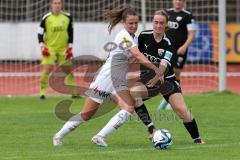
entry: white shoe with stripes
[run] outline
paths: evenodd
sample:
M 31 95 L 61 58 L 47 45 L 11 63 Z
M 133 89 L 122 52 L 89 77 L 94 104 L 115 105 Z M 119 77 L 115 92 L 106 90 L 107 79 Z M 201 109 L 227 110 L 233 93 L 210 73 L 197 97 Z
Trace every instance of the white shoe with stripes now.
M 108 145 L 105 141 L 104 137 L 97 135 L 95 135 L 92 139 L 91 141 L 95 144 L 102 147 L 107 147 Z
M 62 140 L 61 138 L 57 138 L 54 134 L 53 141 L 53 146 L 57 147 L 58 146 L 62 146 L 63 145 Z

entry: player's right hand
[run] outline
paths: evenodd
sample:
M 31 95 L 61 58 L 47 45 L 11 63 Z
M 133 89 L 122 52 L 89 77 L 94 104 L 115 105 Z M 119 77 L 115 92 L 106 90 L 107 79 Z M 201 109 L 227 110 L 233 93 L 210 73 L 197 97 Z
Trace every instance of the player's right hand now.
M 40 43 L 40 47 L 42 55 L 43 56 L 48 57 L 50 54 L 48 49 L 44 43 Z

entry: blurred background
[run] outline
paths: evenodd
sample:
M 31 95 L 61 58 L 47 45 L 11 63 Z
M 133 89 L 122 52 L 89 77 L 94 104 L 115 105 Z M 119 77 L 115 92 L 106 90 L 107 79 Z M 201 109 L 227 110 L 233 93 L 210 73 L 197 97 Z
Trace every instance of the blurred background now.
M 182 75 L 182 87 L 184 93 L 198 93 L 214 91 L 221 91 L 219 75 L 224 76 L 226 80 L 226 84 L 223 88 L 231 91 L 235 93 L 240 93 L 240 0 L 226 0 L 226 6 L 225 13 L 219 12 L 219 0 L 187 0 L 186 10 L 191 11 L 196 19 L 198 25 L 198 29 L 196 37 L 189 49 L 187 64 Z M 38 95 L 39 91 L 40 60 L 41 58 L 40 50 L 37 38 L 37 29 L 42 16 L 50 11 L 50 4 L 49 0 L 0 0 L 0 96 L 15 96 Z M 74 57 L 79 57 L 75 62 L 77 65 L 82 58 L 78 56 L 89 55 L 99 58 L 99 61 L 104 61 L 108 54 L 103 48 L 106 43 L 110 41 L 116 31 L 113 32 L 113 35 L 109 36 L 107 30 L 107 24 L 102 15 L 102 10 L 115 8 L 125 4 L 129 5 L 135 9 L 140 17 L 140 23 L 138 33 L 143 30 L 151 28 L 151 21 L 152 15 L 156 10 L 170 8 L 172 5 L 170 0 L 97 0 L 73 0 L 64 2 L 64 11 L 72 13 L 74 24 L 74 44 L 73 49 L 74 53 Z M 219 34 L 223 32 L 218 29 L 220 24 L 220 14 L 226 14 L 226 30 L 225 28 L 226 51 L 219 51 Z M 89 67 L 89 65 L 81 64 L 74 70 L 76 77 L 78 83 L 82 83 L 84 75 Z M 226 55 L 226 70 L 225 74 L 219 74 L 221 69 L 219 66 L 219 55 Z M 55 95 L 63 94 L 49 88 L 48 94 Z

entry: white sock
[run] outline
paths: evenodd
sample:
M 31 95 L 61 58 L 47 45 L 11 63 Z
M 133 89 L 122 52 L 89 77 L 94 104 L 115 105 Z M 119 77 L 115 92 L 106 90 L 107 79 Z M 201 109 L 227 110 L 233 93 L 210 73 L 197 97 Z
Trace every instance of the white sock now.
M 113 117 L 111 119 L 97 135 L 104 137 L 105 137 L 111 133 L 119 128 L 122 124 L 128 120 L 131 115 L 132 114 L 124 110 L 122 110 L 120 111 Z
M 76 128 L 82 123 L 84 122 L 84 121 L 81 116 L 82 115 L 79 114 L 75 115 L 68 120 L 60 130 L 60 131 L 55 134 L 55 138 L 62 138 L 67 134 L 72 131 Z

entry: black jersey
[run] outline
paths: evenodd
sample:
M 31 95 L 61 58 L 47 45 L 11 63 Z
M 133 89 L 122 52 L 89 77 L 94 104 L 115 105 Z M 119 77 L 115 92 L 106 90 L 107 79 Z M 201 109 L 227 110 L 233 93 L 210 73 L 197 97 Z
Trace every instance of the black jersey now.
M 153 34 L 153 30 L 148 30 L 146 31 L 142 31 L 139 36 L 138 39 L 138 47 L 141 53 L 142 52 L 143 53 L 145 57 L 147 57 L 149 61 L 156 64 L 158 67 L 161 60 L 162 59 L 166 59 L 169 64 L 169 66 L 167 71 L 165 74 L 165 78 L 169 78 L 174 77 L 173 66 L 172 64 L 175 62 L 175 57 L 176 53 L 175 50 L 170 41 L 165 34 L 160 42 L 156 42 Z M 140 70 L 141 70 L 141 74 L 146 68 L 145 67 L 141 65 Z
M 169 16 L 168 23 L 169 28 L 170 28 L 166 33 L 169 37 L 174 45 L 176 46 L 180 46 L 184 44 L 187 39 L 188 35 L 188 30 L 196 30 L 196 26 L 194 17 L 192 16 L 191 12 L 187 11 L 183 9 L 183 10 L 179 12 L 175 12 L 173 8 L 167 10 L 168 16 Z

